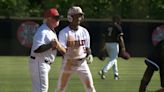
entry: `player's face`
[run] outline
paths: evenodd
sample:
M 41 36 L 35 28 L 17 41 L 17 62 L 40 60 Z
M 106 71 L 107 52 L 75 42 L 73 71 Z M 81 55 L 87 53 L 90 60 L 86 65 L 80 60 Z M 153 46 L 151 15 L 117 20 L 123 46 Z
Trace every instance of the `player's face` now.
M 73 20 L 72 23 L 75 25 L 80 25 L 80 24 L 84 18 L 84 15 L 82 14 L 77 14 L 72 16 Z

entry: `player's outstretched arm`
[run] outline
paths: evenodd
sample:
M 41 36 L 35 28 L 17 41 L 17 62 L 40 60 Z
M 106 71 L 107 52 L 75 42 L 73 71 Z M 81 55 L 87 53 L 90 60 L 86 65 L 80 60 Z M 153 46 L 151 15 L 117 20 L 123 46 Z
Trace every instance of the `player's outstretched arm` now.
M 131 56 L 130 55 L 126 50 L 125 43 L 124 45 L 124 40 L 122 35 L 120 35 L 119 40 L 119 44 L 121 48 L 120 51 L 120 57 L 126 60 L 128 60 Z
M 53 48 L 56 48 L 63 56 L 66 52 L 66 49 L 60 44 L 58 40 L 56 40 L 56 39 L 51 42 Z
M 124 42 L 123 36 L 119 36 L 119 43 L 121 48 L 121 52 L 127 51 L 126 50 Z
M 90 48 L 86 48 L 87 55 L 86 58 L 87 63 L 90 64 L 93 62 L 93 55 L 92 57 L 91 49 Z

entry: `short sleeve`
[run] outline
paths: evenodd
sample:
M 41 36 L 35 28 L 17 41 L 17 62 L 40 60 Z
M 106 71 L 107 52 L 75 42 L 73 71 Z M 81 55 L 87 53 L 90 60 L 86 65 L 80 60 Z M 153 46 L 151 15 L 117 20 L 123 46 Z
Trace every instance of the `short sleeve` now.
M 86 42 L 85 46 L 88 48 L 90 48 L 90 37 L 89 32 L 85 29 L 84 28 L 86 37 Z
M 45 40 L 44 40 L 46 36 L 46 35 L 47 34 L 42 31 L 38 31 L 35 35 L 33 39 L 33 50 L 35 50 L 41 46 L 41 45 L 45 44 Z
M 58 38 L 59 36 L 59 41 L 64 48 L 67 48 L 66 42 L 67 44 L 66 36 L 66 32 L 65 34 L 64 30 L 61 30 L 59 33 Z

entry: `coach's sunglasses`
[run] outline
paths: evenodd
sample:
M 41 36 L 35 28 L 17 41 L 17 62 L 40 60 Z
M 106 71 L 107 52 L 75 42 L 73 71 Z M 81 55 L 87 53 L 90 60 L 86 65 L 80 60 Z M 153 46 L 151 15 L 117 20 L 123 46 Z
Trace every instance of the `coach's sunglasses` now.
M 61 20 L 61 16 L 53 16 L 52 18 L 58 21 Z

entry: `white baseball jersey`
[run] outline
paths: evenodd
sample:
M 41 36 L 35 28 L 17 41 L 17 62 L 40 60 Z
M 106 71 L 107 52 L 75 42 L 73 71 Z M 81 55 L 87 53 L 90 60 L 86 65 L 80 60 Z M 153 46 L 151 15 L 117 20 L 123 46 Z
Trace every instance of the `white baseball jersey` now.
M 85 58 L 87 54 L 86 52 L 86 48 L 90 48 L 90 38 L 89 34 L 87 30 L 81 26 L 78 26 L 78 30 L 75 31 L 69 28 L 71 27 L 68 26 L 66 27 L 60 31 L 59 36 L 59 40 L 63 47 L 65 47 L 67 49 L 66 54 L 65 54 L 63 59 L 62 64 L 58 81 L 58 84 L 56 89 L 55 92 L 65 92 L 66 86 L 68 82 L 70 79 L 72 73 L 74 73 L 78 74 L 79 77 L 83 84 L 86 91 L 87 92 L 96 92 L 93 82 L 92 76 L 90 71 L 89 67 Z
M 57 50 L 50 49 L 44 52 L 40 53 L 34 53 L 34 49 L 35 50 L 41 46 L 41 45 L 50 43 L 53 39 L 57 39 L 57 37 L 56 33 L 55 33 L 45 24 L 43 24 L 38 30 L 35 35 L 33 39 L 33 43 L 31 51 L 31 56 L 37 57 L 41 59 L 53 62 L 57 53 Z
M 50 29 L 49 28 L 46 24 L 42 24 L 38 30 L 37 31 L 33 39 L 33 43 L 30 56 L 29 63 L 29 69 L 32 81 L 32 92 L 48 92 L 48 84 L 49 86 L 48 82 L 49 78 L 48 80 L 48 74 L 51 68 L 50 65 L 50 63 L 54 62 L 55 57 L 57 53 L 57 50 L 55 49 L 53 50 L 52 48 L 43 52 L 39 53 L 35 53 L 34 50 L 35 50 L 41 46 L 41 45 L 50 43 L 53 39 L 57 39 L 57 37 L 55 33 Z
M 90 48 L 90 37 L 88 32 L 84 27 L 80 26 L 78 26 L 78 30 L 75 31 L 69 28 L 71 27 L 68 26 L 64 28 L 64 29 L 60 31 L 59 36 L 59 41 L 62 45 L 63 47 L 67 48 L 67 53 L 66 51 L 65 57 L 67 57 L 69 59 L 77 59 L 86 57 L 86 47 Z

